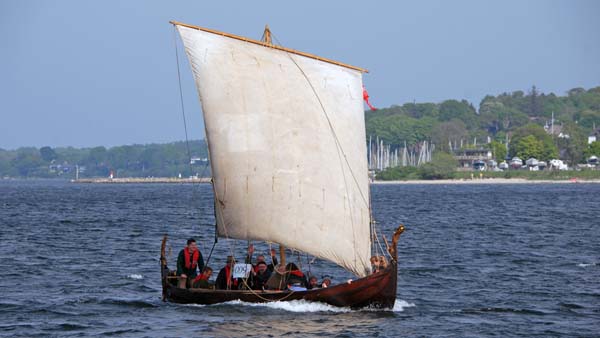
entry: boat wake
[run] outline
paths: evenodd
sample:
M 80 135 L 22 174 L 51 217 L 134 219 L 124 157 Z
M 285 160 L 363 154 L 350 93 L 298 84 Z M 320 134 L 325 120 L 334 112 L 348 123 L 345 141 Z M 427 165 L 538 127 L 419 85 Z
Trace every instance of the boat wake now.
M 352 311 L 350 308 L 338 307 L 333 306 L 328 304 L 316 302 L 311 302 L 303 300 L 284 301 L 280 301 L 267 303 L 250 303 L 244 302 L 237 300 L 239 301 L 234 301 L 225 303 L 223 304 L 228 304 L 241 305 L 253 307 L 264 307 L 279 310 L 284 310 L 290 312 L 299 312 L 303 313 L 318 312 L 330 312 L 343 313 Z
M 140 280 L 143 279 L 143 275 L 139 274 L 131 274 L 127 275 L 127 278 L 136 280 Z
M 368 308 L 356 310 L 346 307 L 338 307 L 323 303 L 317 302 L 312 302 L 304 300 L 280 301 L 265 303 L 251 303 L 238 300 L 208 306 L 220 306 L 227 305 L 255 307 L 268 308 L 276 310 L 282 310 L 290 312 L 299 313 L 327 312 L 336 313 L 360 312 L 364 311 L 377 312 L 382 311 L 401 312 L 408 307 L 413 307 L 416 305 L 400 299 L 397 299 L 393 308 L 394 309 L 382 309 Z M 194 306 L 203 307 L 206 305 L 197 305 L 189 304 L 186 306 Z
M 394 307 L 393 306 L 392 312 L 403 312 L 405 308 L 411 307 L 415 307 L 416 306 L 414 303 L 410 303 L 400 299 L 396 299 L 396 301 Z
M 595 266 L 599 265 L 599 263 L 580 263 L 576 265 L 579 267 L 584 267 Z

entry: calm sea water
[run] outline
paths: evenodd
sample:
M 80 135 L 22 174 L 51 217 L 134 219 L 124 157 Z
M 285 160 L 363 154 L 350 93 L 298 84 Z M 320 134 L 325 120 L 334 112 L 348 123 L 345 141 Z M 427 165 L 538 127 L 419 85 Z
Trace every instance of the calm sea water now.
M 173 260 L 187 237 L 196 236 L 206 257 L 214 239 L 211 189 L 206 185 L 84 185 L 52 181 L 0 181 L 0 335 L 13 336 L 260 336 L 318 336 L 514 337 L 600 337 L 600 184 L 447 186 L 443 185 L 377 185 L 372 187 L 374 212 L 388 238 L 396 224 L 406 223 L 407 229 L 401 241 L 397 307 L 389 311 L 355 311 L 302 302 L 261 305 L 240 303 L 206 306 L 175 305 L 161 302 L 158 258 L 161 236 L 169 232 Z M 219 241 L 209 265 L 219 269 L 230 249 L 242 256 L 246 243 Z M 340 282 L 349 276 L 321 260 L 310 266 L 314 274 L 330 273 Z M 300 257 L 304 270 L 309 269 L 305 257 Z M 265 252 L 268 247 L 259 245 L 257 251 Z

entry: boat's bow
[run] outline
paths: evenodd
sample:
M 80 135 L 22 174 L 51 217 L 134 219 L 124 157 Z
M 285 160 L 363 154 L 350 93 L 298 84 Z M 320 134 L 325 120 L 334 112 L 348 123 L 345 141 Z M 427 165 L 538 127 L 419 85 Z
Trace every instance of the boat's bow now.
M 403 225 L 400 225 L 395 231 L 392 237 L 392 244 L 388 249 L 389 253 L 393 260 L 394 265 L 397 265 L 397 244 L 401 234 L 404 232 L 405 228 Z

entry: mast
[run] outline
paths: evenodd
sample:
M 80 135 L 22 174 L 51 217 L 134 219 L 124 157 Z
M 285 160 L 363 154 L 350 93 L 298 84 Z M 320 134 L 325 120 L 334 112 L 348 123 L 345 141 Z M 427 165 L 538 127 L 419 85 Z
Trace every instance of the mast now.
M 262 39 L 260 40 L 263 42 L 267 44 L 272 45 L 271 31 L 270 30 L 268 24 L 264 26 L 265 27 Z

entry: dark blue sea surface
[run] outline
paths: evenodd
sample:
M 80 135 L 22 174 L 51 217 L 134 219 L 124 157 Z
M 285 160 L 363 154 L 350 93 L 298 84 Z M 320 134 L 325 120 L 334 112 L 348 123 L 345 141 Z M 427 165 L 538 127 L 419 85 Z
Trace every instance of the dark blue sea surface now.
M 263 304 L 234 303 L 209 306 L 176 305 L 162 302 L 158 259 L 162 234 L 170 234 L 171 266 L 187 237 L 196 236 L 206 258 L 214 241 L 214 223 L 211 188 L 207 185 L 149 184 L 143 185 L 98 185 L 51 181 L 0 181 L 0 335 L 11 336 L 270 336 L 489 337 L 600 337 L 600 184 L 450 185 L 376 185 L 372 187 L 374 215 L 388 238 L 397 224 L 404 223 L 407 228 L 399 243 L 399 275 L 396 307 L 390 311 L 353 310 L 303 302 Z M 219 240 L 209 264 L 218 270 L 231 249 L 241 258 L 247 242 Z M 344 282 L 348 274 L 318 259 L 310 268 L 315 275 L 334 274 L 334 282 Z M 309 269 L 305 256 L 299 256 L 304 270 Z M 257 244 L 257 251 L 264 253 L 268 246 Z

